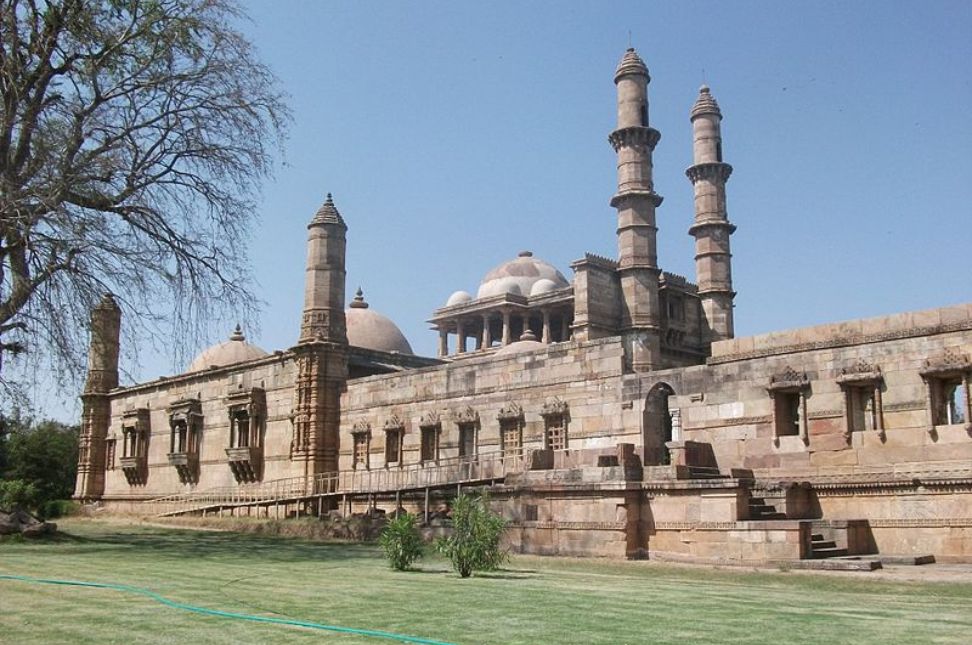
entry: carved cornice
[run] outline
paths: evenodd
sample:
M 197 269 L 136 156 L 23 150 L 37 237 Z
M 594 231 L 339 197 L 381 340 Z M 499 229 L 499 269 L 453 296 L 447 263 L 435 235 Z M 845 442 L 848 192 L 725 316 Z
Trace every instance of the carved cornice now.
M 439 412 L 436 410 L 431 410 L 420 417 L 419 428 L 428 428 L 442 425 L 441 424 L 441 420 Z
M 131 428 L 139 431 L 148 430 L 149 426 L 150 412 L 148 408 L 135 408 L 124 411 L 122 415 L 122 426 L 123 430 Z
M 766 389 L 772 394 L 773 392 L 801 390 L 809 387 L 810 380 L 806 372 L 798 372 L 788 365 L 783 372 L 771 376 L 770 382 Z
M 179 400 L 171 404 L 167 409 L 170 425 L 180 422 L 191 423 L 193 420 L 202 418 L 202 412 L 201 401 L 196 398 L 188 398 Z
M 608 141 L 612 146 L 616 153 L 623 147 L 629 147 L 642 146 L 647 147 L 648 151 L 653 151 L 661 136 L 659 131 L 653 128 L 642 126 L 632 126 L 613 131 L 608 137 Z
M 351 432 L 352 435 L 366 435 L 370 436 L 372 428 L 370 423 L 364 420 L 358 420 L 353 424 Z
M 396 414 L 393 414 L 386 420 L 383 426 L 383 430 L 387 432 L 392 431 L 403 430 L 405 425 L 403 420 Z
M 225 400 L 228 407 L 231 413 L 241 409 L 246 409 L 250 417 L 262 416 L 265 413 L 266 405 L 265 389 L 256 387 L 244 389 L 241 383 L 238 388 L 227 393 Z
M 540 413 L 543 418 L 557 416 L 567 416 L 569 413 L 569 408 L 568 404 L 557 397 L 554 398 L 547 401 L 543 406 Z
M 972 371 L 972 362 L 970 362 L 968 355 L 964 354 L 953 348 L 948 348 L 941 354 L 937 356 L 931 357 L 924 362 L 924 366 L 920 373 L 923 378 L 930 376 L 938 376 L 962 373 Z
M 835 380 L 841 385 L 868 384 L 876 384 L 882 381 L 883 377 L 880 367 L 869 363 L 861 358 L 858 362 L 850 366 L 841 368 L 840 373 Z
M 523 410 L 521 406 L 514 402 L 509 402 L 508 404 L 501 408 L 497 415 L 497 419 L 501 421 L 506 420 L 523 420 L 524 416 Z
M 700 232 L 715 229 L 723 229 L 727 230 L 729 235 L 733 234 L 738 229 L 735 225 L 724 219 L 708 219 L 694 223 L 688 231 L 689 235 L 697 237 Z M 730 255 L 725 251 L 713 251 L 715 252 L 701 253 L 697 254 L 695 259 L 709 255 Z
M 723 182 L 727 181 L 731 174 L 733 169 L 731 165 L 723 162 L 709 162 L 694 165 L 686 169 L 685 173 L 689 180 L 694 184 L 700 180 L 720 180 Z
M 470 406 L 465 407 L 453 412 L 453 419 L 458 424 L 479 423 L 479 413 Z

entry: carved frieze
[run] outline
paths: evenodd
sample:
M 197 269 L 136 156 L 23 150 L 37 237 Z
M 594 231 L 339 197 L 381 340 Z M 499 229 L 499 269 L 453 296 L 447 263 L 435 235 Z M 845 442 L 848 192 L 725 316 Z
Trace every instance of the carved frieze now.
M 454 421 L 458 424 L 477 424 L 479 421 L 479 413 L 470 406 L 467 406 L 454 412 L 453 415 Z
M 841 368 L 840 373 L 837 377 L 837 382 L 842 385 L 851 384 L 875 384 L 881 381 L 883 378 L 880 367 L 872 364 L 862 358 L 852 365 Z
M 421 416 L 419 423 L 420 428 L 429 428 L 441 425 L 441 419 L 437 410 L 431 410 Z
M 497 415 L 497 419 L 501 421 L 508 420 L 522 420 L 524 416 L 522 407 L 518 404 L 511 401 L 501 408 Z
M 806 372 L 798 372 L 788 365 L 783 372 L 771 376 L 770 382 L 766 389 L 772 394 L 778 391 L 796 391 L 809 388 L 810 380 Z
M 567 403 L 563 401 L 558 397 L 554 397 L 553 399 L 549 399 L 543 406 L 541 410 L 541 416 L 546 418 L 547 417 L 562 416 L 566 417 L 569 413 L 569 408 Z

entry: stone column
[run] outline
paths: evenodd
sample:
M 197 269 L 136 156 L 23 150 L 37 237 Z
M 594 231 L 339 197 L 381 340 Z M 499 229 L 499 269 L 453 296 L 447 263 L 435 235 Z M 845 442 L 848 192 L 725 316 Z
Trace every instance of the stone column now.
M 457 321 L 457 343 L 456 354 L 460 354 L 465 353 L 466 349 L 466 340 L 463 322 L 461 319 Z
M 448 356 L 448 331 L 446 327 L 440 325 L 439 330 L 439 337 L 438 356 L 441 358 Z
M 570 328 L 569 330 L 568 316 L 565 311 L 562 316 L 561 323 L 561 341 L 565 342 L 569 340 Z
M 551 341 L 550 335 L 551 337 L 550 313 L 547 309 L 542 312 L 543 318 L 543 325 L 541 342 L 548 345 Z
M 510 311 L 503 311 L 503 328 L 502 345 L 505 346 L 509 345 L 511 341 Z
M 490 320 L 488 314 L 483 314 L 483 335 L 482 348 L 488 350 L 491 345 L 492 341 L 490 330 Z

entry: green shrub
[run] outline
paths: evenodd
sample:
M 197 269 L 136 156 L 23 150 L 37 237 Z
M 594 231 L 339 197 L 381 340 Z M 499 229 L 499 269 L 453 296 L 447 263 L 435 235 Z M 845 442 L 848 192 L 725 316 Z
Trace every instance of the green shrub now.
M 11 510 L 16 507 L 30 511 L 34 510 L 39 501 L 39 492 L 36 486 L 21 479 L 14 479 L 6 481 L 0 480 L 0 508 L 7 510 Z
M 508 553 L 499 546 L 507 522 L 498 514 L 490 511 L 488 497 L 484 494 L 480 496 L 460 494 L 454 501 L 452 509 L 453 532 L 451 536 L 442 538 L 437 543 L 437 549 L 451 560 L 453 568 L 464 578 L 469 577 L 474 570 L 495 570 L 507 559 Z
M 79 511 L 80 507 L 77 503 L 70 500 L 50 500 L 41 505 L 39 510 L 39 514 L 42 519 L 53 519 L 73 515 Z
M 389 522 L 379 537 L 379 542 L 392 568 L 401 571 L 409 569 L 414 561 L 423 556 L 424 547 L 420 533 L 416 524 L 416 518 L 413 514 L 403 513 Z

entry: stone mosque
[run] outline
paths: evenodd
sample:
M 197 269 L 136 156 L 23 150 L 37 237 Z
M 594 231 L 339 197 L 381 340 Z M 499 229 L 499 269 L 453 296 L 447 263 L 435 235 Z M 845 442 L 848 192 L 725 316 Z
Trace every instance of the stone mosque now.
M 489 489 L 492 502 L 509 521 L 509 546 L 519 552 L 740 563 L 801 562 L 894 558 L 972 561 L 972 304 L 735 338 L 730 238 L 726 191 L 732 168 L 723 158 L 720 106 L 705 85 L 689 111 L 695 163 L 685 171 L 694 192 L 695 281 L 661 270 L 656 250 L 657 210 L 663 202 L 653 183 L 652 153 L 661 136 L 649 119 L 649 70 L 634 49 L 626 50 L 616 70 L 617 127 L 607 138 L 617 155 L 617 258 L 585 254 L 570 265 L 571 277 L 527 251 L 487 272 L 475 293 L 456 290 L 428 320 L 439 339 L 437 357 L 418 357 L 394 322 L 370 307 L 360 289 L 345 308 L 346 222 L 330 195 L 309 222 L 303 314 L 294 346 L 269 353 L 247 342 L 239 327 L 226 341 L 202 352 L 182 374 L 119 388 L 118 370 L 120 311 L 110 294 L 93 310 L 76 497 L 110 511 L 162 515 L 211 513 L 276 517 L 408 510 L 434 518 L 462 488 Z

